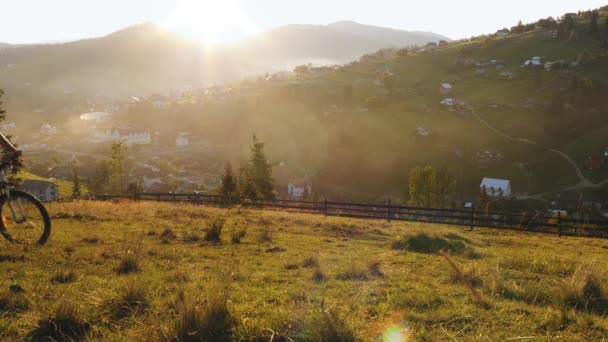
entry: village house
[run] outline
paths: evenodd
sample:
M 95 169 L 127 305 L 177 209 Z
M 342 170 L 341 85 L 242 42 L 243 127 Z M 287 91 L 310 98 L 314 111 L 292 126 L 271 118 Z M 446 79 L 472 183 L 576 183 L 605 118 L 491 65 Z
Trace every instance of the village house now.
M 514 72 L 512 71 L 507 70 L 502 72 L 499 75 L 500 78 L 504 79 L 511 80 L 515 79 L 516 76 Z
M 14 129 L 16 128 L 16 124 L 13 122 L 7 122 L 9 123 L 5 123 L 1 125 L 0 124 L 0 128 L 2 131 L 11 130 L 9 129 Z
M 443 94 L 447 94 L 451 92 L 453 88 L 451 84 L 447 83 L 444 83 L 440 85 L 440 93 Z
M 303 198 L 306 194 L 310 195 L 312 192 L 312 187 L 310 183 L 307 179 L 302 179 L 298 180 L 293 180 L 289 182 L 288 187 L 288 196 L 292 198 L 298 199 Z
M 481 191 L 485 191 L 488 196 L 497 198 L 500 197 L 509 197 L 512 193 L 511 184 L 509 180 L 498 179 L 490 178 L 484 178 L 481 183 L 480 188 Z
M 126 146 L 148 145 L 152 143 L 152 140 L 150 132 L 146 130 L 139 130 L 127 128 L 116 128 L 114 129 L 109 129 L 104 132 L 96 132 L 95 137 L 96 141 L 101 143 L 112 142 L 123 142 Z
M 501 152 L 500 152 L 496 150 L 489 149 L 487 150 L 481 151 L 477 153 L 477 158 L 479 162 L 484 163 L 490 163 L 501 162 L 505 159 Z
M 59 200 L 59 192 L 58 185 L 47 181 L 35 180 L 28 180 L 30 179 L 24 181 L 20 188 L 21 190 L 29 193 L 33 195 L 42 202 L 56 201 Z
M 80 115 L 80 120 L 87 121 L 93 121 L 97 123 L 107 120 L 110 116 L 111 118 L 112 114 L 105 112 L 91 112 L 89 113 L 85 113 Z
M 176 146 L 179 147 L 184 147 L 188 146 L 190 142 L 189 139 L 189 133 L 181 132 L 183 133 L 179 133 L 176 139 Z
M 443 100 L 439 103 L 448 111 L 453 111 L 461 109 L 464 109 L 466 106 L 464 101 L 451 98 L 447 98 Z
M 431 128 L 423 126 L 418 126 L 416 129 L 416 133 L 418 136 L 427 137 L 431 135 L 433 131 L 432 130 Z
M 504 37 L 509 35 L 510 34 L 510 30 L 506 28 L 505 28 L 501 30 L 498 30 L 496 34 L 496 35 L 500 37 Z
M 40 133 L 52 135 L 54 135 L 58 133 L 58 131 L 56 127 L 52 126 L 49 124 L 43 124 L 40 129 Z

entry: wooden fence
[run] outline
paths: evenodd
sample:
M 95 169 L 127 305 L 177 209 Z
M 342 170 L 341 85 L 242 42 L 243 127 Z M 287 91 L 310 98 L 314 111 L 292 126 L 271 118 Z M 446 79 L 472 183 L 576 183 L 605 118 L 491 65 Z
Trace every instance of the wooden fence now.
M 129 196 L 119 196 L 99 195 L 94 198 L 101 201 L 116 200 L 150 201 L 167 202 L 190 203 L 222 207 L 231 207 L 239 205 L 248 208 L 303 212 L 321 214 L 328 216 L 368 219 L 380 219 L 388 221 L 405 221 L 465 226 L 472 230 L 477 227 L 494 228 L 544 233 L 562 236 L 574 236 L 608 238 L 608 220 L 584 220 L 573 218 L 557 216 L 547 217 L 542 213 L 537 212 L 513 213 L 484 212 L 478 211 L 473 207 L 462 210 L 412 207 L 391 204 L 390 200 L 385 204 L 374 204 L 335 202 L 326 200 L 318 202 L 291 200 L 235 197 L 201 194 L 149 193 L 139 193 Z

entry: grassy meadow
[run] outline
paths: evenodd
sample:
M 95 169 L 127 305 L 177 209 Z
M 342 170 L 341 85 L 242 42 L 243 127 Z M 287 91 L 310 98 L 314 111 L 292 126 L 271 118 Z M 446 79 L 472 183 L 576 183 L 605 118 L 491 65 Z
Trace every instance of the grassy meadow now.
M 304 214 L 139 202 L 74 202 L 48 205 L 54 221 L 51 239 L 43 248 L 27 248 L 2 242 L 0 254 L 0 340 L 209 341 L 492 341 L 504 340 L 535 341 L 595 341 L 608 339 L 608 295 L 606 257 L 608 240 L 567 238 L 485 229 L 468 230 L 460 227 L 347 219 Z

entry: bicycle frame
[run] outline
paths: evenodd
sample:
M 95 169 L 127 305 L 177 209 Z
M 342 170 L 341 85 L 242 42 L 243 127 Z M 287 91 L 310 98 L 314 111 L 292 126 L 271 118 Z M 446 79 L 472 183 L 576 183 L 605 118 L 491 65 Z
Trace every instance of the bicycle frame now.
M 24 213 L 21 218 L 18 218 L 12 203 L 10 200 L 10 196 L 12 188 L 6 177 L 4 170 L 0 170 L 0 182 L 1 190 L 6 196 L 6 200 L 12 216 L 16 223 L 20 224 L 28 220 Z

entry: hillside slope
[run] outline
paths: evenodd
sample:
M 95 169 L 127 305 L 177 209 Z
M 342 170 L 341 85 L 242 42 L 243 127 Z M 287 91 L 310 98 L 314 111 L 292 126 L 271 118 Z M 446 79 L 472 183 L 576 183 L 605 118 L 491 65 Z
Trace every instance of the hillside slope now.
M 0 77 L 5 88 L 29 88 L 61 91 L 68 90 L 90 91 L 110 95 L 153 92 L 220 83 L 270 71 L 292 68 L 296 65 L 309 63 L 326 64 L 343 63 L 357 58 L 361 55 L 385 47 L 414 44 L 423 41 L 440 39 L 439 35 L 412 33 L 362 25 L 350 26 L 336 24 L 327 26 L 309 25 L 290 25 L 273 29 L 253 37 L 237 47 L 220 47 L 204 48 L 196 42 L 186 40 L 153 24 L 143 24 L 124 29 L 104 37 L 60 44 L 45 44 L 14 47 L 7 47 L 0 52 Z
M 437 42 L 441 40 L 449 41 L 449 38 L 432 32 L 408 31 L 399 30 L 369 25 L 365 25 L 352 21 L 339 21 L 326 26 L 332 29 L 345 32 L 370 39 L 383 42 L 385 47 L 399 47 L 411 45 L 424 45 L 430 42 Z

